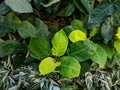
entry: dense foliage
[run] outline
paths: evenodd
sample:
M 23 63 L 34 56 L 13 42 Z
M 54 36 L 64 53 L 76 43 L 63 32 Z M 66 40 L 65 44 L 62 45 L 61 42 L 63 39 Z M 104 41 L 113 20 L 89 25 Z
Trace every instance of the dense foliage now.
M 0 4 L 0 90 L 61 90 L 87 90 L 119 90 L 120 78 L 120 70 L 119 72 L 120 64 L 119 62 L 120 58 L 120 4 L 120 0 L 58 0 L 2 0 Z

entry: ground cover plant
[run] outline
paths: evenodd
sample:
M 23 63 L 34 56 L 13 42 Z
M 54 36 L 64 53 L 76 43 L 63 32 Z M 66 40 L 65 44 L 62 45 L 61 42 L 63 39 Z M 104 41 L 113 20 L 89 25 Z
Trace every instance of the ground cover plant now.
M 58 0 L 1 0 L 0 3 L 0 90 L 119 90 L 120 80 L 120 62 L 119 64 L 120 56 L 120 4 L 120 0 Z

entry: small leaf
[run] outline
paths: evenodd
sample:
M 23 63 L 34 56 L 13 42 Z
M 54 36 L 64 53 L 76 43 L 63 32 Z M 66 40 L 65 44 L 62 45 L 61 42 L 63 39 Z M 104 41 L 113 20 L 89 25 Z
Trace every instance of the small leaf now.
M 53 44 L 52 50 L 52 54 L 56 56 L 60 56 L 64 55 L 67 49 L 68 43 L 68 39 L 64 31 L 62 30 L 61 30 L 57 32 L 54 36 L 52 40 L 52 46 Z
M 116 36 L 120 41 L 120 27 L 118 27 Z
M 22 23 L 17 26 L 18 33 L 19 33 L 21 37 L 26 38 L 30 37 L 35 38 L 39 36 L 39 35 L 35 27 L 30 23 L 26 21 L 23 21 Z
M 88 90 L 92 90 L 91 89 L 93 86 L 92 74 L 90 72 L 86 72 L 88 73 L 85 73 L 85 79 L 87 87 Z
M 41 73 L 42 74 L 47 74 L 54 71 L 56 67 L 58 67 L 60 64 L 60 62 L 55 62 L 55 59 L 50 57 L 46 57 L 48 58 L 43 59 L 40 64 L 39 66 L 39 70 Z
M 34 56 L 38 59 L 42 59 L 47 57 L 50 56 L 51 52 L 48 42 L 44 39 L 42 38 L 31 38 L 29 47 L 31 52 L 32 52 L 33 56 Z
M 67 17 L 69 16 L 74 12 L 75 8 L 73 3 L 69 3 L 65 8 L 64 10 L 66 18 Z
M 5 0 L 6 5 L 8 5 L 13 11 L 21 13 L 28 13 L 33 12 L 32 7 L 29 1 L 27 0 Z
M 97 49 L 95 53 L 95 54 L 90 57 L 92 61 L 96 62 L 97 63 L 101 66 L 104 67 L 107 59 L 107 55 L 104 49 L 99 45 L 97 45 Z
M 120 53 L 120 40 L 116 40 L 118 41 L 114 41 L 114 46 L 118 53 Z
M 76 77 L 78 77 L 80 73 L 81 67 L 77 59 L 74 58 L 70 56 L 65 56 L 61 58 L 60 61 L 61 61 L 60 72 L 61 75 L 71 78 Z
M 87 40 L 86 34 L 83 32 L 79 30 L 76 30 L 72 31 L 69 35 L 69 39 L 74 43 L 78 41 L 82 41 Z
M 89 37 L 90 35 L 90 38 L 95 36 L 99 31 L 99 28 L 93 28 L 90 32 Z
M 42 3 L 40 4 L 44 6 L 44 7 L 48 7 L 60 1 L 61 0 L 48 0 L 50 1 L 46 4 Z

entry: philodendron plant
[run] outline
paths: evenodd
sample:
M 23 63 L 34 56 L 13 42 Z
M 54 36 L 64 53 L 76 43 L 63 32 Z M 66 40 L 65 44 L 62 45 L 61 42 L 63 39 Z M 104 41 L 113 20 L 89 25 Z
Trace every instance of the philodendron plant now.
M 81 67 L 80 63 L 87 60 L 91 60 L 96 63 L 103 67 L 104 67 L 108 56 L 106 52 L 101 45 L 95 43 L 88 38 L 87 37 L 86 33 L 80 30 L 73 30 L 68 34 L 70 35 L 66 35 L 65 31 L 62 29 L 55 33 L 54 37 L 52 39 L 51 44 L 52 42 L 52 46 L 50 49 L 50 46 L 47 40 L 42 38 L 31 38 L 29 47 L 32 54 L 32 56 L 33 56 L 41 61 L 39 65 L 39 70 L 41 74 L 45 75 L 55 71 L 55 70 L 59 70 L 59 73 L 64 76 L 67 77 L 72 78 L 77 77 L 80 75 Z

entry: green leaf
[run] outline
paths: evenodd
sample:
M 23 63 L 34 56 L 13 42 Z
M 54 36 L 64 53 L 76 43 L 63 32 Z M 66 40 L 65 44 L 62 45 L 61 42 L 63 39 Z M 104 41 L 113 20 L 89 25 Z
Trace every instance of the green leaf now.
M 74 43 L 78 41 L 82 41 L 87 40 L 86 34 L 83 32 L 79 30 L 76 30 L 72 31 L 69 35 L 69 39 Z
M 0 16 L 0 32 L 4 33 L 3 32 L 5 33 L 12 32 L 14 33 L 16 30 L 16 26 L 21 23 L 20 19 L 14 14 L 16 13 L 11 12 L 9 13 L 5 16 Z
M 44 6 L 44 7 L 48 7 L 60 1 L 61 0 L 48 0 L 50 1 L 46 4 L 42 3 L 40 4 Z
M 75 8 L 73 3 L 69 3 L 66 7 L 65 6 L 64 13 L 67 18 L 69 16 L 74 12 Z
M 5 41 L 0 43 L 0 57 L 2 57 L 6 55 L 11 55 L 9 54 L 17 53 L 26 52 L 27 50 L 26 46 L 22 43 L 12 40 L 8 40 L 10 41 Z
M 101 35 L 103 36 L 104 40 L 108 42 L 108 41 L 112 39 L 113 36 L 115 31 L 115 27 L 111 26 L 111 18 L 107 18 L 102 25 L 101 30 Z
M 119 26 L 120 24 L 120 12 L 119 14 L 120 10 L 120 1 L 118 1 L 114 3 L 114 7 L 116 7 L 115 10 L 115 11 L 116 12 L 112 13 L 111 18 L 111 22 L 113 26 Z
M 68 39 L 64 31 L 62 30 L 61 30 L 57 32 L 54 36 L 52 40 L 52 46 L 53 44 L 52 51 L 52 55 L 59 56 L 60 56 L 64 55 L 67 49 L 68 43 Z
M 119 28 L 118 26 L 117 31 L 116 37 L 120 40 L 120 26 Z
M 98 3 L 98 7 L 97 5 L 90 16 L 89 15 L 88 23 L 100 23 L 105 20 L 105 18 L 113 13 L 115 9 L 113 3 L 110 3 L 109 0 L 103 0 L 99 5 Z
M 87 13 L 91 14 L 92 10 L 93 10 L 94 0 L 79 0 L 82 4 L 86 10 L 87 12 Z
M 29 1 L 27 0 L 5 0 L 6 5 L 7 5 L 14 11 L 20 13 L 28 13 L 33 12 L 32 7 Z
M 30 37 L 35 38 L 39 36 L 39 35 L 36 29 L 32 24 L 27 21 L 23 21 L 22 23 L 17 26 L 18 33 L 19 33 L 21 37 L 26 38 Z
M 39 66 L 39 70 L 41 73 L 42 74 L 49 74 L 49 73 L 54 71 L 56 68 L 57 67 L 60 65 L 60 62 L 55 62 L 55 59 L 50 57 L 46 57 L 48 58 L 43 59 L 40 64 Z
M 90 38 L 93 37 L 99 32 L 99 28 L 93 28 L 90 32 L 89 34 Z
M 102 46 L 106 53 L 108 58 L 112 59 L 114 52 L 114 48 L 111 47 L 107 45 L 102 44 L 101 46 Z
M 114 40 L 114 48 L 116 49 L 119 54 L 120 52 L 120 40 L 116 40 L 115 42 Z
M 72 20 L 71 24 L 74 30 L 80 30 L 86 33 L 87 33 L 87 31 L 85 27 L 85 23 L 84 22 L 80 20 L 75 19 L 73 20 Z
M 104 67 L 107 59 L 107 55 L 104 49 L 99 45 L 97 45 L 97 49 L 95 53 L 95 54 L 90 57 L 92 61 L 93 61 L 103 67 Z
M 49 33 L 48 29 L 46 25 L 43 21 L 38 18 L 32 17 L 31 17 L 27 20 L 33 25 L 34 25 L 40 37 L 47 39 L 47 38 L 49 34 Z
M 30 49 L 30 50 L 34 56 L 38 59 L 42 59 L 47 57 L 51 55 L 51 51 L 48 43 L 45 39 L 41 38 L 31 38 L 29 47 Z
M 85 14 L 86 14 L 86 11 L 84 7 L 80 1 L 81 0 L 73 0 L 73 1 L 75 5 L 79 10 L 80 11 Z
M 61 63 L 60 70 L 60 74 L 67 77 L 71 78 L 76 77 L 78 77 L 80 73 L 81 67 L 77 59 L 74 58 L 70 56 L 65 56 L 61 58 L 60 59 Z
M 72 56 L 81 62 L 82 62 L 88 59 L 94 54 L 95 54 L 97 47 L 97 45 L 91 41 L 89 40 L 85 40 L 87 41 L 79 41 L 71 44 L 69 50 L 68 48 L 68 53 L 71 57 Z

